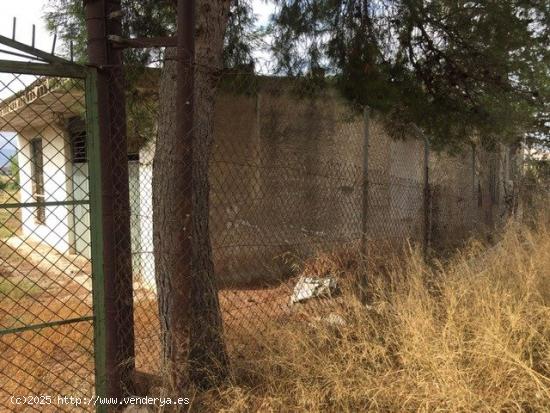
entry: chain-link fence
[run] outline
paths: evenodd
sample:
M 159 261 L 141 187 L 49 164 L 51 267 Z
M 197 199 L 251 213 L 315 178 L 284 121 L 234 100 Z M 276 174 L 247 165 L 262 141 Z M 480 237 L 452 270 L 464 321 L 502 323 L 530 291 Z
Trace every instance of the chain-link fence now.
M 518 211 L 518 215 L 529 225 L 540 225 L 541 211 L 546 211 L 550 202 L 550 156 L 549 152 L 545 147 L 533 145 L 525 151 L 525 159 L 522 164 L 521 183 L 519 190 L 519 205 L 515 206 Z
M 496 193 L 504 180 L 514 183 L 511 166 L 516 154 L 504 150 L 494 153 L 469 147 L 455 155 L 430 150 L 426 140 L 413 134 L 401 140 L 391 138 L 382 114 L 350 107 L 332 87 L 314 87 L 305 79 L 293 79 L 231 72 L 220 80 L 214 115 L 214 142 L 209 169 L 210 191 L 210 231 L 215 271 L 228 346 L 233 356 L 243 355 L 246 347 L 261 339 L 261 329 L 273 322 L 283 324 L 296 315 L 297 305 L 290 302 L 299 280 L 308 275 L 314 278 L 337 275 L 303 272 L 304 264 L 324 254 L 349 255 L 374 252 L 391 255 L 412 243 L 428 251 L 452 247 L 464 241 L 477 230 L 494 225 L 504 207 L 504 199 Z M 158 315 L 153 233 L 153 166 L 158 115 L 160 68 L 131 68 L 128 72 L 128 113 L 130 192 L 136 350 L 136 369 L 157 374 L 160 367 L 160 326 Z M 487 164 L 485 158 L 495 159 Z
M 242 357 L 262 340 L 262 330 L 272 323 L 283 324 L 308 312 L 330 307 L 330 300 L 319 300 L 315 308 L 301 303 L 304 285 L 316 288 L 338 280 L 338 275 L 314 263 L 328 255 L 352 259 L 364 253 L 390 257 L 411 244 L 423 248 L 425 252 L 458 245 L 477 230 L 494 227 L 516 204 L 521 159 L 514 148 L 500 147 L 493 152 L 470 147 L 455 155 L 431 150 L 427 141 L 415 131 L 401 139 L 392 138 L 382 114 L 350 106 L 333 87 L 305 78 L 287 78 L 247 73 L 231 72 L 220 78 L 213 119 L 214 143 L 209 164 L 210 236 L 225 337 L 231 357 Z M 94 393 L 94 354 L 98 354 L 98 343 L 94 344 L 91 284 L 91 240 L 89 124 L 93 120 L 85 115 L 84 81 L 65 77 L 16 74 L 12 72 L 0 74 L 0 251 L 2 258 L 0 269 L 0 373 L 6 378 L 2 396 L 21 393 L 89 396 Z M 108 89 L 109 117 L 110 146 L 103 152 L 102 169 L 112 181 L 103 195 L 110 225 L 113 256 L 99 256 L 112 264 L 111 279 L 101 286 L 105 298 L 96 302 L 96 309 L 110 302 L 107 317 L 117 329 L 106 332 L 115 339 L 115 359 L 125 361 L 128 377 L 135 370 L 156 375 L 161 374 L 161 338 L 153 231 L 153 164 L 160 125 L 159 104 L 165 97 L 159 91 L 160 67 L 115 67 L 103 71 Z M 8 399 L 2 398 L 3 408 L 14 410 Z
M 84 79 L 17 73 L 2 64 L 0 76 L 0 375 L 0 411 L 73 411 L 74 406 L 59 404 L 54 407 L 43 397 L 66 395 L 83 397 L 94 393 L 94 359 L 90 230 L 90 206 L 86 132 Z

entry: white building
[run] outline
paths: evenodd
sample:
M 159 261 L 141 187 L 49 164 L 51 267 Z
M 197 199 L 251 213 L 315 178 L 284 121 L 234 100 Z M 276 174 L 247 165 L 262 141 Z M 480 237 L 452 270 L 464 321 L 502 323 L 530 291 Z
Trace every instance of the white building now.
M 19 203 L 29 205 L 20 209 L 21 227 L 21 236 L 48 243 L 60 252 L 81 254 L 90 257 L 90 247 L 87 166 L 85 155 L 85 136 L 84 123 L 79 116 L 83 110 L 83 92 L 77 88 L 72 88 L 71 94 L 66 92 L 67 82 L 53 78 L 46 78 L 37 80 L 23 91 L 5 100 L 0 110 L 0 131 L 5 132 L 15 132 L 17 141 L 17 160 L 19 167 Z
M 86 126 L 83 118 L 84 106 L 84 95 L 82 82 L 78 80 L 51 78 L 40 78 L 23 90 L 4 100 L 0 109 L 0 133 L 15 133 L 16 142 L 11 141 L 11 145 L 16 145 L 17 161 L 19 169 L 19 198 L 8 201 L 22 204 L 19 210 L 21 223 L 19 235 L 26 240 L 48 244 L 62 254 L 77 254 L 90 258 L 91 250 L 88 167 L 88 161 L 86 143 Z M 135 175 L 131 178 L 137 181 L 137 162 L 130 162 L 131 168 Z

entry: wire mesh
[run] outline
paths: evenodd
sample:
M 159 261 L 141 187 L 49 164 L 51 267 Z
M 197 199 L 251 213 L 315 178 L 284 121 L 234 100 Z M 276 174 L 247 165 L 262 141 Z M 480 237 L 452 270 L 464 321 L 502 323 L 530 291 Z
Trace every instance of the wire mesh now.
M 432 249 L 445 248 L 462 242 L 477 228 L 489 221 L 489 207 L 479 203 L 480 189 L 488 192 L 489 182 L 498 182 L 498 176 L 484 178 L 486 165 L 480 156 L 499 156 L 469 149 L 457 154 L 427 150 L 425 141 L 412 135 L 400 140 L 391 139 L 382 115 L 373 112 L 368 117 L 344 101 L 332 87 L 319 88 L 303 78 L 293 79 L 230 71 L 219 81 L 214 113 L 214 142 L 209 165 L 210 195 L 210 233 L 215 271 L 227 345 L 232 357 L 247 355 L 262 339 L 262 330 L 275 323 L 280 326 L 306 312 L 329 313 L 331 300 L 319 300 L 314 310 L 309 304 L 291 304 L 291 297 L 303 276 L 338 278 L 339 274 L 312 271 L 312 261 L 327 254 L 346 256 L 367 252 L 394 254 L 411 244 L 420 246 L 427 241 Z M 157 298 L 153 234 L 153 164 L 158 121 L 158 102 L 163 99 L 158 87 L 161 69 L 128 67 L 127 78 L 139 86 L 130 88 L 128 104 L 129 146 L 138 149 L 139 159 L 130 162 L 130 194 L 134 283 L 134 328 L 136 339 L 136 369 L 157 374 L 161 368 L 161 340 Z
M 479 178 L 476 174 L 475 155 L 472 148 L 454 156 L 444 153 L 438 153 L 430 158 L 430 162 L 431 222 L 431 238 L 432 246 L 441 249 L 448 247 L 456 246 L 468 238 L 479 225 L 479 209 L 483 206 L 478 204 L 478 192 Z
M 425 151 L 423 139 L 415 139 L 413 135 L 407 139 L 397 140 L 391 138 L 382 119 L 374 113 L 369 123 L 368 173 L 367 172 L 368 186 L 367 237 L 372 240 L 371 247 L 377 245 L 383 249 L 398 249 L 404 246 L 406 240 L 418 243 L 423 242 L 425 227 L 424 211 L 425 167 L 424 155 Z
M 526 149 L 522 162 L 516 164 L 516 169 L 521 169 L 521 179 L 520 186 L 508 191 L 518 193 L 519 205 L 512 205 L 518 209 L 518 214 L 526 224 L 534 226 L 540 225 L 540 211 L 545 211 L 548 207 L 550 199 L 550 155 L 547 149 L 542 146 L 532 145 Z
M 71 411 L 72 406 L 30 404 L 14 405 L 9 396 L 70 395 L 83 397 L 94 393 L 93 335 L 91 281 L 88 165 L 86 161 L 84 81 L 75 79 L 11 73 L 1 73 L 0 78 L 0 257 L 0 372 L 2 383 L 0 387 L 0 406 L 2 410 Z
M 396 254 L 410 244 L 440 248 L 460 242 L 481 226 L 492 226 L 505 215 L 510 185 L 515 188 L 518 172 L 515 154 L 503 148 L 493 152 L 473 148 L 454 155 L 427 149 L 425 141 L 412 135 L 398 141 L 390 137 L 383 115 L 351 107 L 331 86 L 321 87 L 310 79 L 276 77 L 231 70 L 220 79 L 213 117 L 214 144 L 209 162 L 210 199 L 209 224 L 215 274 L 227 345 L 231 357 L 246 357 L 262 340 L 263 329 L 328 311 L 336 300 L 331 296 L 296 304 L 291 298 L 301 284 L 318 286 L 326 277 L 337 281 L 341 275 L 315 264 L 329 254 L 348 260 L 365 253 Z M 0 391 L 85 395 L 94 394 L 93 345 L 90 264 L 89 169 L 86 154 L 83 83 L 78 80 L 3 73 L 0 110 L 0 180 L 0 250 L 2 257 L 0 285 L 0 368 L 8 384 Z M 120 310 L 115 314 L 119 343 L 135 345 L 121 347 L 118 359 L 130 358 L 127 368 L 154 374 L 162 373 L 161 338 L 153 232 L 153 164 L 159 125 L 159 102 L 167 98 L 159 90 L 161 68 L 129 66 L 109 69 L 110 102 L 126 102 L 109 107 L 112 153 L 102 161 L 112 175 L 112 210 L 116 257 L 114 290 L 109 292 Z M 112 96 L 124 90 L 124 98 Z M 132 298 L 120 293 L 131 290 Z

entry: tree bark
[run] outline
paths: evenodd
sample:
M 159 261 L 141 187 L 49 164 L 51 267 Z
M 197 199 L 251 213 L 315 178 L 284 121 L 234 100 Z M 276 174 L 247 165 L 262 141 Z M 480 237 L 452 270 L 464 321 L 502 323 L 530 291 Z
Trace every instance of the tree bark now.
M 191 383 L 200 388 L 215 386 L 228 375 L 228 362 L 223 335 L 222 321 L 213 267 L 209 228 L 209 193 L 208 168 L 213 137 L 213 110 L 218 78 L 222 68 L 222 52 L 230 0 L 216 1 L 198 0 L 196 11 L 193 132 L 192 149 L 189 142 L 177 136 L 176 119 L 181 115 L 176 112 L 176 85 L 177 69 L 175 48 L 167 50 L 160 83 L 159 126 L 153 168 L 153 224 L 157 287 L 159 299 L 159 312 L 161 323 L 164 367 L 170 372 L 171 384 L 174 390 L 181 390 Z
M 208 1 L 204 0 L 197 3 L 196 35 L 194 121 L 195 128 L 193 174 L 195 189 L 193 196 L 193 279 L 191 287 L 191 307 L 192 311 L 189 362 L 191 380 L 196 385 L 203 388 L 218 384 L 220 380 L 226 378 L 228 371 L 228 362 L 223 333 L 222 321 L 213 267 L 209 228 L 209 196 L 210 190 L 208 178 L 209 163 L 213 137 L 213 125 L 215 96 L 223 62 L 224 37 L 229 15 L 230 0 Z

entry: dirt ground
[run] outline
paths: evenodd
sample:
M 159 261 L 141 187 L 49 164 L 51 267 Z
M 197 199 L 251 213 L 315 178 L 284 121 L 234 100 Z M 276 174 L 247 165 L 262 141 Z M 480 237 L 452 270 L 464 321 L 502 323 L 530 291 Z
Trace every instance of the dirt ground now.
M 63 325 L 66 320 L 93 316 L 92 299 L 91 266 L 89 260 L 77 255 L 62 255 L 51 247 L 20 236 L 15 235 L 0 242 L 0 327 L 6 334 L 0 335 L 0 410 L 13 408 L 8 399 L 9 394 L 40 394 L 86 396 L 94 393 L 93 326 L 91 321 L 82 321 Z M 220 299 L 228 348 L 232 357 L 238 357 L 261 336 L 261 332 L 268 322 L 283 322 L 294 312 L 289 305 L 292 281 L 268 288 L 226 289 L 220 291 Z M 154 374 L 159 374 L 160 346 L 160 330 L 155 297 L 151 291 L 144 288 L 137 279 L 134 286 L 134 307 L 136 358 L 136 369 Z M 50 322 L 63 322 L 55 327 L 46 327 L 35 330 L 24 330 L 29 326 Z M 28 406 L 17 411 L 49 411 L 42 406 L 36 410 Z M 53 411 L 64 411 L 58 405 Z
M 94 374 L 93 353 L 93 330 L 91 320 L 25 331 L 28 326 L 92 316 L 90 269 L 89 262 L 81 257 L 61 255 L 50 247 L 34 243 L 16 236 L 0 241 L 0 330 L 4 331 L 0 337 L 0 374 L 2 385 L 0 389 L 0 409 L 14 410 L 9 399 L 10 395 L 93 395 Z M 47 406 L 28 406 L 14 409 L 20 411 L 48 411 Z M 51 411 L 63 411 L 63 406 L 52 407 Z
M 253 341 L 261 336 L 262 329 L 267 328 L 268 323 L 279 322 L 283 323 L 294 312 L 289 304 L 292 281 L 275 287 L 263 288 L 231 289 L 224 289 L 219 292 L 219 297 L 228 349 L 233 356 L 238 357 Z M 157 303 L 150 292 L 136 287 L 134 297 L 134 308 L 136 351 L 136 369 L 153 374 L 157 374 L 159 370 L 160 350 L 160 326 L 158 318 Z

